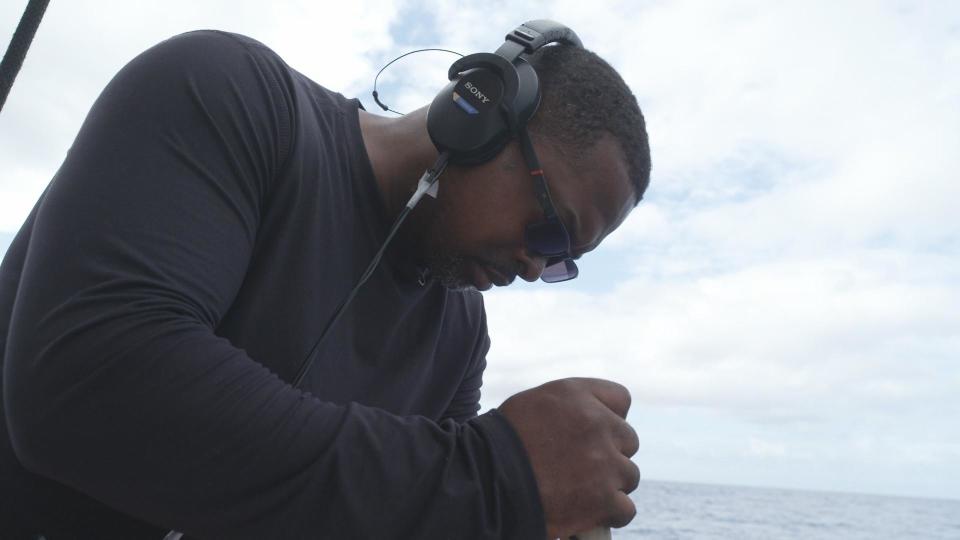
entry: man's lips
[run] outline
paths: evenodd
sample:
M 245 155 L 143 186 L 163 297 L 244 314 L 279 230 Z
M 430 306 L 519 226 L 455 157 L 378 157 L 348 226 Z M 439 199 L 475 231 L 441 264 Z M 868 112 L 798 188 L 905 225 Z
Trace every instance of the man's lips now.
M 499 287 L 506 286 L 512 283 L 515 277 L 514 275 L 509 277 L 505 275 L 492 266 L 486 266 L 485 264 L 484 268 L 490 278 L 492 283 Z

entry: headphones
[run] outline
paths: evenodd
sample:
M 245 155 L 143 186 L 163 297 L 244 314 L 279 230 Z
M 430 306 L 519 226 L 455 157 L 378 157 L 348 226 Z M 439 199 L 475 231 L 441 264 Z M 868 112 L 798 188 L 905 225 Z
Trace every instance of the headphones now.
M 526 22 L 506 35 L 504 44 L 493 53 L 476 53 L 461 58 L 452 64 L 448 72 L 449 83 L 434 98 L 428 110 L 427 124 L 428 134 L 439 152 L 448 154 L 450 163 L 462 165 L 474 165 L 493 159 L 533 116 L 539 106 L 541 97 L 539 78 L 525 56 L 548 44 L 556 42 L 582 48 L 582 42 L 572 30 L 554 21 L 541 19 Z

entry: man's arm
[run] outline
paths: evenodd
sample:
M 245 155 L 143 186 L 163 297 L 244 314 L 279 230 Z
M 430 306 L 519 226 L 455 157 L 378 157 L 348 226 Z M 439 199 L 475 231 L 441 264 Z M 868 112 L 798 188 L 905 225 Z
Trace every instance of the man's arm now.
M 477 292 L 465 293 L 476 295 L 476 306 L 478 325 L 477 335 L 469 362 L 469 366 L 458 388 L 442 418 L 450 418 L 460 423 L 477 416 L 480 407 L 481 389 L 483 382 L 483 376 L 486 366 L 486 356 L 490 347 L 490 340 L 487 328 L 486 315 L 481 294 Z
M 360 405 L 336 406 L 293 388 L 214 331 L 242 283 L 256 238 L 259 217 L 289 144 L 292 102 L 278 73 L 278 60 L 222 34 L 206 32 L 180 36 L 151 49 L 125 67 L 97 100 L 38 212 L 9 332 L 4 381 L 8 421 L 17 456 L 26 467 L 143 520 L 205 538 L 542 537 L 545 529 L 535 483 L 521 444 L 507 422 L 496 411 L 462 424 L 395 415 Z

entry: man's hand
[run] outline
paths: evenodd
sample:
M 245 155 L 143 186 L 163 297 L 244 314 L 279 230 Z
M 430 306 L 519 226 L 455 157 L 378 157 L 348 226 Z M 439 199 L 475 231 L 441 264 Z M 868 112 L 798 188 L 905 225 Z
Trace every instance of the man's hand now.
M 632 520 L 637 511 L 627 494 L 637 488 L 640 478 L 638 467 L 628 458 L 637 451 L 639 443 L 636 433 L 624 420 L 630 405 L 630 393 L 621 385 L 606 380 L 577 378 L 554 381 L 517 394 L 506 400 L 499 409 L 517 432 L 528 454 L 539 489 L 545 514 L 548 538 L 567 537 L 599 526 L 622 527 Z

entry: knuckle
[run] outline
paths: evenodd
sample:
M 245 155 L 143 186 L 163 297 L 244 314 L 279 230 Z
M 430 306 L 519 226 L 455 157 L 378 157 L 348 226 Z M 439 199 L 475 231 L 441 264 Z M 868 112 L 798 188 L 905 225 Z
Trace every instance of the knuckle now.
M 608 525 L 614 528 L 618 528 L 623 527 L 630 523 L 635 517 L 637 512 L 635 504 L 622 492 L 616 501 L 614 512 L 608 521 Z
M 623 384 L 616 383 L 619 388 L 625 406 L 628 410 L 632 404 L 632 397 L 631 393 L 628 388 L 622 385 Z
M 626 429 L 624 435 L 625 441 L 624 448 L 627 456 L 630 457 L 636 454 L 639 449 L 639 436 L 635 429 L 627 423 L 625 423 Z
M 628 388 L 622 384 L 612 381 L 605 381 L 609 398 L 613 407 L 621 416 L 625 418 L 632 404 L 632 397 Z
M 641 480 L 641 473 L 638 466 L 634 462 L 630 461 L 630 468 L 628 474 L 628 480 L 626 492 L 630 493 L 637 489 Z
M 575 391 L 579 386 L 576 379 L 567 378 L 565 379 L 559 379 L 547 383 L 543 386 L 549 386 L 552 390 L 563 393 L 567 393 Z

